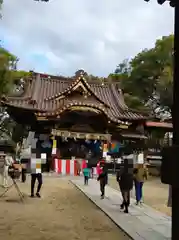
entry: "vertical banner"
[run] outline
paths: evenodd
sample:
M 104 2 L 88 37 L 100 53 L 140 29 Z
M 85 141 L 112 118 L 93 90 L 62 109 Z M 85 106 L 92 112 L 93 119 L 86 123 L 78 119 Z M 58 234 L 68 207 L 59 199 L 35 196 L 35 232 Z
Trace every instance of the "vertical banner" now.
M 68 160 L 61 160 L 61 173 L 62 175 L 66 175 L 67 174 L 66 171 L 66 161 Z
M 81 168 L 82 170 L 87 167 L 87 160 L 82 160 L 81 164 Z
M 70 173 L 73 177 L 75 174 L 75 165 L 74 160 L 69 160 L 70 162 Z
M 66 160 L 66 172 L 64 172 L 68 175 L 70 175 L 70 166 L 71 168 L 70 164 L 71 160 Z
M 57 140 L 53 139 L 52 153 L 52 155 L 55 155 L 57 152 Z
M 108 145 L 109 144 L 105 143 L 103 145 L 103 157 L 106 157 L 108 152 Z

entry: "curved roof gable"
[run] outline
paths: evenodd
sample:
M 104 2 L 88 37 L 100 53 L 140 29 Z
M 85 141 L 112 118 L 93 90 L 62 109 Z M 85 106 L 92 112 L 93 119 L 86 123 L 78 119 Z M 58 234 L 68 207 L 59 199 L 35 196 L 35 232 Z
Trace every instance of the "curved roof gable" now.
M 78 78 L 71 83 L 65 90 L 55 94 L 51 96 L 46 98 L 45 100 L 58 100 L 65 97 L 70 94 L 74 91 L 75 91 L 79 88 L 81 88 L 85 91 L 90 93 L 91 94 L 99 101 L 107 106 L 109 106 L 109 104 L 105 101 L 103 99 L 99 94 L 97 94 L 87 81 L 83 75 L 82 73 Z
M 48 116 L 54 116 L 58 113 L 62 112 L 64 107 L 65 109 L 67 106 L 78 105 L 85 105 L 89 106 L 96 107 L 103 110 L 109 118 L 115 122 L 119 122 L 121 120 L 141 120 L 147 118 L 140 114 L 130 110 L 125 103 L 122 92 L 119 88 L 117 84 L 112 82 L 108 82 L 100 83 L 92 80 L 88 82 L 85 78 L 84 74 L 81 74 L 75 78 L 76 77 L 68 78 L 62 77 L 44 76 L 40 74 L 35 74 L 35 77 L 29 78 L 27 87 L 25 91 L 22 96 L 16 97 L 7 97 L 7 100 L 3 100 L 3 103 L 7 106 L 12 106 L 18 108 L 28 109 L 40 114 L 41 113 Z M 86 98 L 82 95 L 82 99 L 79 99 L 78 94 L 70 95 L 80 88 L 86 93 L 90 93 Z

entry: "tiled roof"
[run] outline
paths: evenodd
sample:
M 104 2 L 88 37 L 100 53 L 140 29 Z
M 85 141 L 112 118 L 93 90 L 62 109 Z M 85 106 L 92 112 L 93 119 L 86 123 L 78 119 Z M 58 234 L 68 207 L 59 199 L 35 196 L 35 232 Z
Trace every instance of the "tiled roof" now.
M 27 87 L 22 96 L 16 97 L 7 97 L 7 99 L 3 101 L 4 105 L 27 109 L 35 111 L 37 115 L 44 116 L 54 116 L 58 115 L 64 111 L 72 106 L 86 106 L 95 108 L 105 113 L 110 120 L 116 122 L 131 120 L 141 120 L 145 118 L 142 115 L 129 110 L 124 101 L 123 95 L 117 84 L 109 82 L 101 83 L 86 79 L 86 77 L 82 74 L 75 78 L 53 77 L 49 77 L 38 74 L 28 80 Z M 79 96 L 72 94 L 79 85 L 87 91 L 87 96 Z

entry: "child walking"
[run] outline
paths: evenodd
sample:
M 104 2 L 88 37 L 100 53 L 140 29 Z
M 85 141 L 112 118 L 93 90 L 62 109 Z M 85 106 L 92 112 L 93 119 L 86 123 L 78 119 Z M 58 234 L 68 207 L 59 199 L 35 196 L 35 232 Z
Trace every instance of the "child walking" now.
M 87 167 L 86 166 L 83 170 L 84 180 L 84 185 L 88 185 L 88 181 L 90 176 L 90 169 Z

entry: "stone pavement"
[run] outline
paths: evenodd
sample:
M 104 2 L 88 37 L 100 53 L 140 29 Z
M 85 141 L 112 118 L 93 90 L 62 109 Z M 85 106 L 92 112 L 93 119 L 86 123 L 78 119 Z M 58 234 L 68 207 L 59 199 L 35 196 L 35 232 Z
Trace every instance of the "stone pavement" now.
M 131 205 L 129 209 L 129 214 L 125 214 L 120 210 L 120 206 L 122 199 L 120 192 L 106 185 L 106 195 L 105 199 L 101 200 L 100 197 L 99 183 L 95 179 L 90 179 L 88 186 L 84 186 L 83 178 L 78 179 L 70 181 L 79 189 L 93 202 L 114 222 L 125 232 L 134 240 L 152 240 L 150 239 L 159 240 L 167 240 L 171 239 L 171 217 L 163 214 L 144 204 L 141 206 L 135 206 L 135 200 L 131 198 Z

